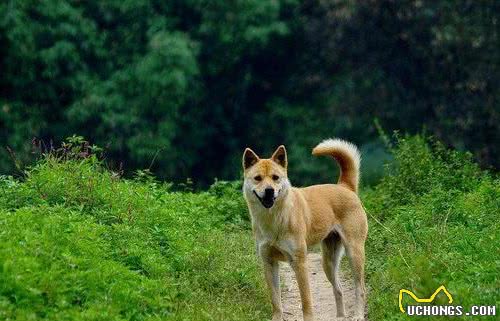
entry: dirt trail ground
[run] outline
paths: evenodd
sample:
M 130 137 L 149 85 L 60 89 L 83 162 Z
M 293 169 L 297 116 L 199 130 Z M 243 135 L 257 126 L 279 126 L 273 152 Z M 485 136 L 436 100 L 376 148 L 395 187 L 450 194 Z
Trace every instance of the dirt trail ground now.
M 332 286 L 327 279 L 323 271 L 321 261 L 321 254 L 315 253 L 310 253 L 308 257 L 309 263 L 311 289 L 314 307 L 315 321 L 328 321 L 335 320 L 335 313 L 336 309 Z M 294 273 L 288 264 L 282 264 L 281 270 L 282 288 L 282 301 L 285 321 L 302 321 L 301 301 Z M 351 278 L 342 273 L 340 275 L 344 298 L 346 316 L 345 321 L 349 321 L 353 315 L 354 311 L 354 286 Z

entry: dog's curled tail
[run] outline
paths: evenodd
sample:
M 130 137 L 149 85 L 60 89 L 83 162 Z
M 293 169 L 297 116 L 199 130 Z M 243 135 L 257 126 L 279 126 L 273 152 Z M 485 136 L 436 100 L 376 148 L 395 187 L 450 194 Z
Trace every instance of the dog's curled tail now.
M 360 165 L 361 157 L 358 148 L 353 144 L 341 139 L 326 139 L 319 144 L 313 149 L 312 154 L 316 156 L 323 155 L 329 155 L 334 157 L 339 164 L 340 168 L 340 174 L 338 184 L 343 184 L 356 193 L 358 190 L 360 171 Z

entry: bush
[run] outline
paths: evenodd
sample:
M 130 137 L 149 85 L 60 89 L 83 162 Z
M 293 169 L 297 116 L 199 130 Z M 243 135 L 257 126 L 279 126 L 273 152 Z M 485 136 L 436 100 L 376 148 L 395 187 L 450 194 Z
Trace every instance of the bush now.
M 261 308 L 268 303 L 250 232 L 246 228 L 246 210 L 240 193 L 233 184 L 218 182 L 207 193 L 171 192 L 169 184 L 162 184 L 142 173 L 133 180 L 122 179 L 116 174 L 104 169 L 96 158 L 88 155 L 61 158 L 52 152 L 27 172 L 24 181 L 2 176 L 0 183 L 0 319 L 95 320 L 261 320 L 270 312 Z
M 416 135 L 416 137 L 401 137 L 393 151 L 395 163 L 389 168 L 389 172 L 375 189 L 364 192 L 363 198 L 370 220 L 370 228 L 367 252 L 368 272 L 370 289 L 369 300 L 369 315 L 372 320 L 401 320 L 398 305 L 398 294 L 400 289 L 411 289 L 417 296 L 428 297 L 441 285 L 445 285 L 454 298 L 454 304 L 462 305 L 467 309 L 473 305 L 495 305 L 499 297 L 498 277 L 499 263 L 495 256 L 500 240 L 500 225 L 497 217 L 500 212 L 500 181 L 486 172 L 480 171 L 477 165 L 472 162 L 470 154 L 447 150 L 440 144 Z M 405 304 L 410 304 L 407 297 Z
M 20 179 L 0 177 L 0 319 L 102 320 L 262 320 L 270 315 L 270 308 L 249 228 L 247 211 L 241 193 L 241 183 L 216 181 L 207 192 L 173 191 L 171 185 L 159 182 L 147 171 L 138 171 L 133 179 L 123 179 L 116 173 L 106 170 L 95 155 L 96 149 L 81 153 L 88 145 L 75 136 L 63 148 L 46 155 Z M 361 195 L 369 215 L 370 228 L 367 246 L 368 305 L 370 320 L 401 320 L 397 295 L 402 288 L 413 290 L 419 297 L 427 297 L 444 284 L 454 297 L 454 303 L 468 307 L 472 305 L 495 305 L 500 296 L 498 273 L 500 266 L 496 256 L 500 239 L 500 180 L 479 169 L 468 154 L 447 150 L 438 143 L 420 136 L 412 137 L 400 137 L 392 152 L 394 158 L 380 184 Z

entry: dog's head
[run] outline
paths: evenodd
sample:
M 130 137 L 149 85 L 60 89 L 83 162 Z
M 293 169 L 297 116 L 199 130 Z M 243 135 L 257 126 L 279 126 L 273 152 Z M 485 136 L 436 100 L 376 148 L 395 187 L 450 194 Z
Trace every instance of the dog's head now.
M 285 147 L 281 144 L 269 159 L 261 159 L 250 148 L 246 148 L 243 155 L 244 185 L 244 191 L 246 199 L 252 203 L 258 202 L 264 207 L 268 209 L 272 207 L 276 202 L 280 202 L 287 194 L 290 187 L 290 183 L 287 176 L 287 155 Z

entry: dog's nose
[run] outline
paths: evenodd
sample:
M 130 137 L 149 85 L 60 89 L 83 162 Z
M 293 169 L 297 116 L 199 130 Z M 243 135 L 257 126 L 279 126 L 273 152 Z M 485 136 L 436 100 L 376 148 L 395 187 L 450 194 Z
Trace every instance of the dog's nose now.
M 274 197 L 274 189 L 272 188 L 266 188 L 265 191 L 265 197 Z

